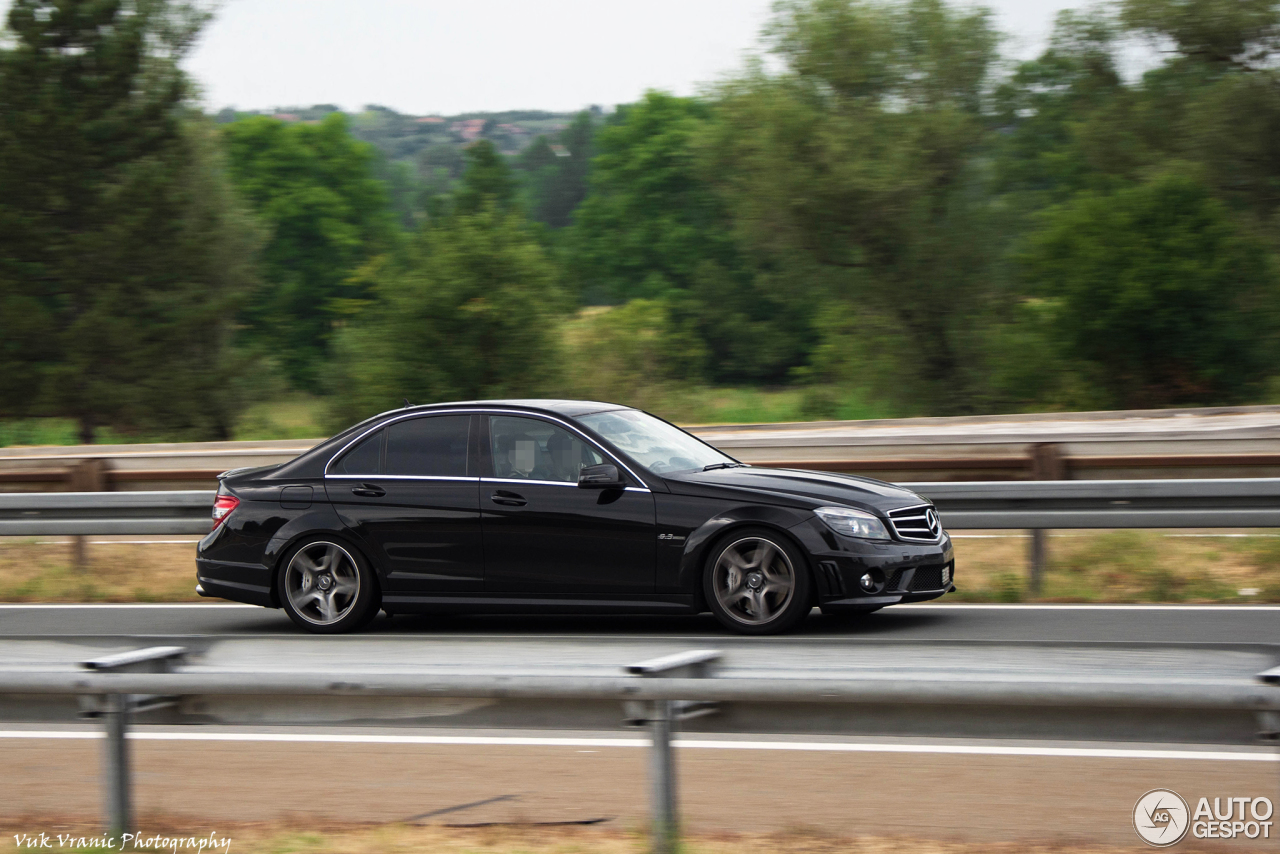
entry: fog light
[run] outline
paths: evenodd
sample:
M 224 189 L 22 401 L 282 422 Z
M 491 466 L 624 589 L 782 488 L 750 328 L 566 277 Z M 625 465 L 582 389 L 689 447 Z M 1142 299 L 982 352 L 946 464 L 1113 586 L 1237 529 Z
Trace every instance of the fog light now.
M 875 590 L 876 586 L 876 581 L 871 573 L 867 573 L 860 577 L 860 584 L 864 590 L 871 592 Z

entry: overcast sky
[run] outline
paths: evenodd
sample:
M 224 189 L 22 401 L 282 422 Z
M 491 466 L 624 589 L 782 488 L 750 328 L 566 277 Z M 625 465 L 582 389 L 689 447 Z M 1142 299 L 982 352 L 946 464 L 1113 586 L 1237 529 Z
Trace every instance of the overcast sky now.
M 187 65 L 202 87 L 206 108 L 266 109 L 332 102 L 352 111 L 372 102 L 413 114 L 521 109 L 574 110 L 593 104 L 607 106 L 632 101 L 649 87 L 687 94 L 739 67 L 768 16 L 772 0 L 389 0 L 226 0 Z M 1058 9 L 1084 7 L 1087 0 L 987 0 L 1009 37 L 1005 54 L 1030 57 L 1040 49 Z

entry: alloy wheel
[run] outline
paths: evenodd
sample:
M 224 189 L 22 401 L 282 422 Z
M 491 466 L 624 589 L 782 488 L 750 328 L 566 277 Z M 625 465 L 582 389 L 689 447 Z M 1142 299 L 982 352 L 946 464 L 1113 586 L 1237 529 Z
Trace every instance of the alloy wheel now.
M 796 576 L 791 560 L 784 551 L 768 539 L 757 537 L 748 537 L 733 542 L 722 551 L 713 570 L 712 587 L 719 604 L 730 617 L 744 624 L 758 625 L 769 622 L 785 610 L 795 594 Z
M 340 546 L 329 542 L 315 542 L 300 548 L 291 559 L 285 574 L 284 585 L 286 594 L 294 611 L 307 622 L 320 626 L 333 625 L 349 615 L 355 606 L 360 592 L 361 581 L 359 568 L 349 552 Z

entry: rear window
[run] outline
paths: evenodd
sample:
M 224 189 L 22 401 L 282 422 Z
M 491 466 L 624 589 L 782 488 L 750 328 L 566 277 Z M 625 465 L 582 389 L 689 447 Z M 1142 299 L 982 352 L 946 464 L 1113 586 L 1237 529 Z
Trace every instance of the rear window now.
M 335 464 L 330 467 L 330 473 L 337 474 L 360 475 L 375 475 L 380 473 L 381 447 L 383 431 L 378 430 L 358 443 L 341 457 Z
M 451 415 L 417 418 L 396 422 L 387 426 L 386 474 L 408 476 L 467 477 L 468 444 L 470 415 Z

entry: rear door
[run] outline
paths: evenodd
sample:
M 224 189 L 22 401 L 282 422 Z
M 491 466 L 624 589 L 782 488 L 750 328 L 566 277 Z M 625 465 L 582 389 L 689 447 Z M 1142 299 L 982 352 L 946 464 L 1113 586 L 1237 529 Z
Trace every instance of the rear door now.
M 364 438 L 331 463 L 326 476 L 327 493 L 345 525 L 368 544 L 385 572 L 386 593 L 423 594 L 484 589 L 478 484 L 472 461 L 475 433 L 471 414 L 414 415 L 390 422 Z
M 482 416 L 481 443 L 486 470 L 480 484 L 486 585 L 488 592 L 590 595 L 645 593 L 655 590 L 656 527 L 654 496 L 637 481 L 627 489 L 586 489 L 577 487 L 578 473 L 582 466 L 614 461 L 582 436 L 548 420 L 529 417 L 493 414 Z

